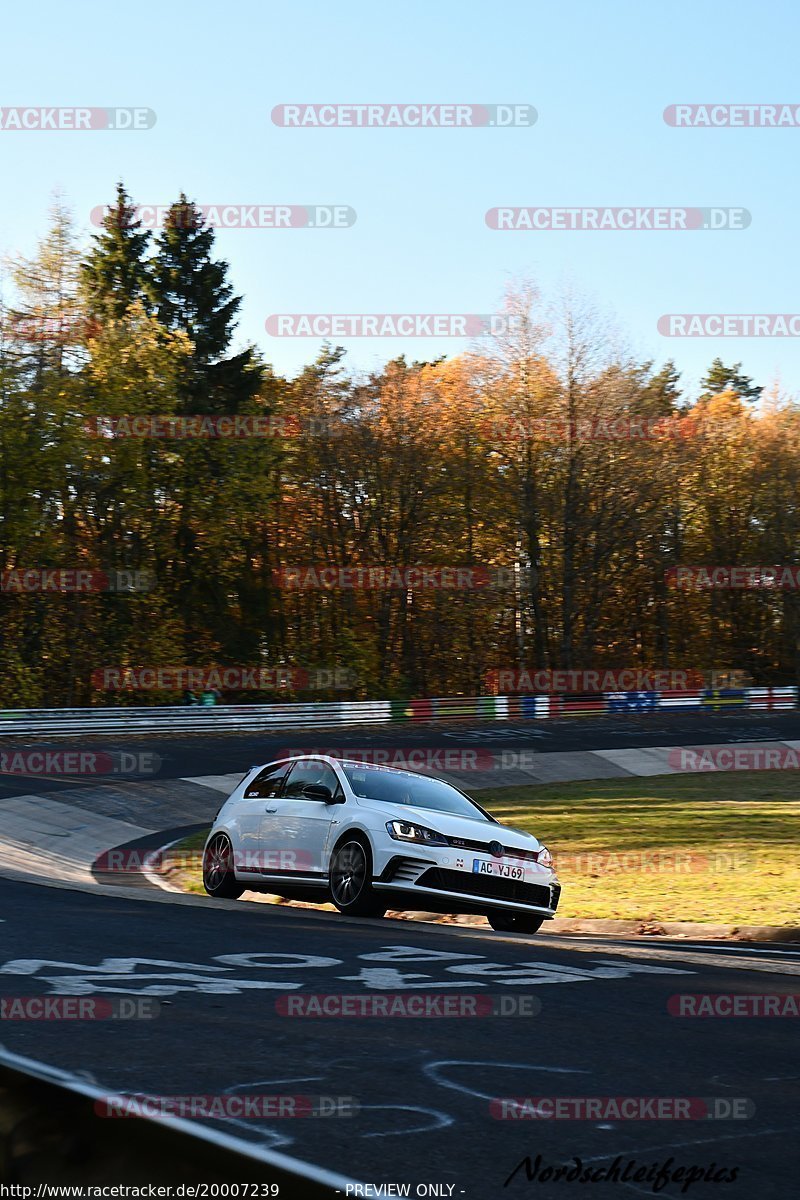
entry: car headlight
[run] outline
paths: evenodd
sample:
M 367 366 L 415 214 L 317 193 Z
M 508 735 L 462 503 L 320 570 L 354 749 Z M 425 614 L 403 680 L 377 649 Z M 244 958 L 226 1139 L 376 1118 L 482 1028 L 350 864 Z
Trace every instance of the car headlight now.
M 550 868 L 553 864 L 553 858 L 551 853 L 546 846 L 542 845 L 537 855 L 537 863 L 542 866 Z
M 394 820 L 386 823 L 386 830 L 393 839 L 401 841 L 433 845 L 448 845 L 447 839 L 437 832 L 429 828 L 413 823 L 400 820 Z

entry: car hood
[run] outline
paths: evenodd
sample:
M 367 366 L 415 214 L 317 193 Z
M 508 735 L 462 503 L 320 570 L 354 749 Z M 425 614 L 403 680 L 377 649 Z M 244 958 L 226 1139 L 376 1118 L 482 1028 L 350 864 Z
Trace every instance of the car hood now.
M 385 821 L 400 820 L 416 823 L 432 829 L 446 836 L 487 843 L 496 840 L 509 847 L 536 851 L 541 847 L 536 837 L 503 824 L 494 824 L 478 818 L 474 819 L 444 812 L 410 805 L 399 805 L 357 797 L 359 805 L 382 817 Z

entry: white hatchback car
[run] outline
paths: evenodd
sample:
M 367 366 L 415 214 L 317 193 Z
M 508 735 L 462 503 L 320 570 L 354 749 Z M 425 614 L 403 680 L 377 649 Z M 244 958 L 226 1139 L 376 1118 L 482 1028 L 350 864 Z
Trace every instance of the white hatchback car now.
M 532 835 L 503 825 L 452 784 L 414 772 L 315 755 L 303 755 L 251 768 L 216 815 L 203 852 L 203 880 L 206 892 L 216 898 L 237 898 L 246 890 L 263 891 L 295 899 L 332 901 L 341 913 L 357 916 L 383 916 L 387 909 L 485 914 L 494 930 L 532 933 L 554 916 L 561 891 L 548 850 Z

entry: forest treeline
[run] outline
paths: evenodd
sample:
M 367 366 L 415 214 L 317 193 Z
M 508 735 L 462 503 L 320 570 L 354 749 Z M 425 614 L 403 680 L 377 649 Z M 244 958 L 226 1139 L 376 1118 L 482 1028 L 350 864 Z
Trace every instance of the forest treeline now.
M 121 184 L 99 232 L 81 246 L 63 203 L 55 203 L 49 230 L 33 256 L 10 263 L 0 319 L 0 613 L 0 704 L 7 707 L 176 702 L 172 691 L 98 692 L 91 675 L 104 666 L 222 666 L 297 668 L 299 681 L 339 668 L 348 691 L 233 693 L 227 699 L 478 694 L 492 669 L 658 668 L 744 671 L 756 682 L 800 682 L 800 597 L 796 590 L 680 590 L 669 585 L 680 564 L 800 564 L 800 405 L 775 387 L 765 392 L 734 366 L 715 358 L 695 395 L 686 393 L 674 365 L 637 361 L 591 305 L 567 295 L 547 304 L 527 282 L 505 297 L 508 330 L 452 358 L 428 362 L 391 361 L 370 376 L 349 372 L 342 349 L 328 346 L 292 380 L 276 375 L 259 348 L 237 346 L 235 331 L 241 301 L 194 205 L 181 195 L 157 233 L 143 229 Z M 470 568 L 478 586 L 287 587 L 297 565 L 320 568 Z M 198 417 L 247 419 L 260 436 L 122 436 L 113 417 Z M 152 584 L 141 591 L 19 589 L 20 572 L 43 568 L 142 573 Z

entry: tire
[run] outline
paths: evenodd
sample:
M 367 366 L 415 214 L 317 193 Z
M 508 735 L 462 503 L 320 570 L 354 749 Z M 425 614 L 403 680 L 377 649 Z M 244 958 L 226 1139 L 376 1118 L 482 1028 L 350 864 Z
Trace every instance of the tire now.
M 246 888 L 236 879 L 233 868 L 233 850 L 230 840 L 226 834 L 218 833 L 209 842 L 203 855 L 203 885 L 208 895 L 215 898 L 238 899 Z
M 543 917 L 528 914 L 496 910 L 487 914 L 487 918 L 493 930 L 500 932 L 516 932 L 530 934 L 538 932 L 544 921 Z
M 372 858 L 368 845 L 360 838 L 351 836 L 344 839 L 334 850 L 329 869 L 329 884 L 332 902 L 343 915 L 363 917 L 382 917 L 388 908 L 374 892 L 371 882 Z

